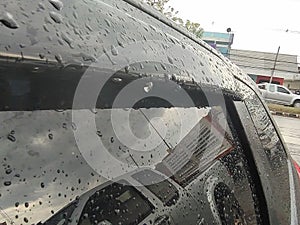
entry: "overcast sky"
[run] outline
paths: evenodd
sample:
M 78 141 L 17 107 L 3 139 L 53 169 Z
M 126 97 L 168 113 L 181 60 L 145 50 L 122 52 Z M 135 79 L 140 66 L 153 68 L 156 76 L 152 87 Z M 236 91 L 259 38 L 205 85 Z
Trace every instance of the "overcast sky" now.
M 195 22 L 199 22 L 205 31 L 225 32 L 229 26 L 235 35 L 232 48 L 249 50 L 253 50 L 271 52 L 277 52 L 278 46 L 281 45 L 280 53 L 292 54 L 300 56 L 300 0 L 214 0 L 170 0 L 169 5 L 179 11 L 179 16 L 184 19 L 189 19 Z

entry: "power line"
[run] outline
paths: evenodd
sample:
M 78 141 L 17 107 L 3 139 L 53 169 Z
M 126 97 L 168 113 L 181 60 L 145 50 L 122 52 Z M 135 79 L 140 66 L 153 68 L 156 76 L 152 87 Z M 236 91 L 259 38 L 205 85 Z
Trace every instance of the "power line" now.
M 273 62 L 276 60 L 274 59 L 265 58 L 259 57 L 250 56 L 239 54 L 234 54 L 230 53 L 228 54 L 230 58 L 230 56 L 235 56 L 243 58 L 249 58 L 258 60 L 267 61 Z M 296 65 L 298 66 L 300 63 L 296 62 L 287 61 L 277 60 L 277 63 L 284 63 Z
M 237 66 L 244 67 L 252 68 L 257 69 L 272 70 L 272 68 L 262 67 L 256 66 L 244 65 L 236 63 L 235 63 Z M 300 75 L 298 72 L 290 71 L 289 70 L 275 69 L 275 71 L 286 72 L 294 74 Z

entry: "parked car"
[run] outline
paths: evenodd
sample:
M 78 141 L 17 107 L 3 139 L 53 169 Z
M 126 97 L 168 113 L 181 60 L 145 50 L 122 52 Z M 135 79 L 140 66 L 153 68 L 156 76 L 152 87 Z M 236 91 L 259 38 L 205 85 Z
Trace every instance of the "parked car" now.
M 292 159 L 255 83 L 241 70 L 212 48 L 146 5 L 132 0 L 14 1 L 3 0 L 0 4 L 0 160 L 0 224 L 48 224 L 153 225 L 230 225 L 234 224 L 251 225 L 299 224 L 300 188 L 297 166 Z
M 258 87 L 260 90 L 264 99 L 267 101 L 272 103 L 284 105 L 291 106 L 299 108 L 300 106 L 300 96 L 291 92 L 289 89 L 281 85 L 266 83 L 262 83 L 264 84 L 258 84 Z

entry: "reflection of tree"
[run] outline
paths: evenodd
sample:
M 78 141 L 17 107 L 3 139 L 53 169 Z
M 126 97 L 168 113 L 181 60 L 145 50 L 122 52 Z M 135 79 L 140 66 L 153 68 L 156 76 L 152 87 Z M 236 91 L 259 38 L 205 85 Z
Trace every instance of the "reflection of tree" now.
M 172 177 L 176 182 L 184 186 L 186 185 L 196 178 L 196 176 L 204 170 L 217 158 L 222 154 L 228 153 L 230 151 L 234 148 L 231 136 L 220 124 L 218 120 L 224 118 L 224 114 L 218 110 L 212 109 L 209 115 L 201 119 L 199 123 L 194 126 L 192 130 L 188 133 L 174 149 L 170 150 L 170 154 L 163 159 L 162 163 L 157 165 L 156 169 L 165 174 Z

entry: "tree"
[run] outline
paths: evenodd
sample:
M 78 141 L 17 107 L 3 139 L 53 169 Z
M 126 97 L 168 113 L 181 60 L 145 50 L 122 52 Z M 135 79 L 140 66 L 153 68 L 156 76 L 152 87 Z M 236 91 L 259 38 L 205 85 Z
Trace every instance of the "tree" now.
M 185 27 L 189 32 L 193 33 L 196 37 L 201 38 L 203 33 L 203 29 L 201 27 L 199 23 L 196 23 L 189 20 L 184 21 L 183 19 L 177 16 L 179 11 L 175 11 L 175 10 L 172 6 L 166 7 L 167 3 L 169 3 L 170 0 L 142 0 L 142 1 L 147 3 L 170 19 L 177 23 L 178 24 Z

